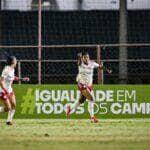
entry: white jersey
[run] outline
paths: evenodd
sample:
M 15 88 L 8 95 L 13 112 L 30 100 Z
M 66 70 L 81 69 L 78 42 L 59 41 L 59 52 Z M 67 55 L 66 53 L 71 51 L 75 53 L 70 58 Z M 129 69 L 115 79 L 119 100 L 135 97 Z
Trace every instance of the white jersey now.
M 14 72 L 16 71 L 9 66 L 7 66 L 5 67 L 4 68 L 2 72 L 1 77 L 4 78 L 4 85 L 6 89 L 7 89 L 9 93 L 13 92 L 12 85 L 13 81 L 15 77 L 15 76 Z M 0 86 L 0 94 L 2 92 L 2 88 Z
M 92 85 L 93 83 L 93 76 L 94 68 L 98 68 L 99 66 L 99 64 L 93 61 L 89 61 L 88 65 L 87 65 L 82 62 L 80 66 L 79 64 L 78 70 L 79 68 L 79 72 L 77 76 L 77 82 L 88 85 Z

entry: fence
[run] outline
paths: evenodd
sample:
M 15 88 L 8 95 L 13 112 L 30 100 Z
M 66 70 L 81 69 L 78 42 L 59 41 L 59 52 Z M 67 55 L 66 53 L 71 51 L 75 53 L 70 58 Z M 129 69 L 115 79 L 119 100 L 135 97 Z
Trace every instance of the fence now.
M 145 84 L 150 83 L 150 58 L 149 60 L 150 52 L 150 44 L 134 43 L 136 44 L 113 44 L 91 45 L 57 45 L 41 46 L 41 57 L 40 61 L 37 52 L 38 46 L 1 46 L 0 48 L 3 48 L 4 51 L 11 49 L 12 53 L 17 55 L 25 56 L 27 51 L 23 50 L 26 49 L 31 48 L 35 49 L 36 53 L 32 54 L 34 59 L 29 59 L 30 55 L 27 59 L 18 59 L 17 74 L 21 77 L 26 76 L 30 76 L 31 80 L 30 83 L 34 83 L 36 84 L 40 82 L 40 80 L 42 84 L 74 84 L 76 79 L 76 75 L 78 71 L 78 68 L 76 63 L 77 53 L 82 51 L 86 51 L 90 54 L 91 58 L 99 63 L 103 63 L 103 65 L 107 67 L 112 69 L 112 74 L 108 74 L 106 71 L 95 70 L 94 79 L 95 84 L 99 83 L 110 84 L 117 84 L 124 79 L 126 83 L 133 84 Z M 127 47 L 127 59 L 123 60 L 119 59 L 119 47 Z M 127 76 L 123 79 L 120 76 L 120 64 L 125 62 L 127 69 Z M 1 60 L 1 64 L 3 65 L 5 60 Z M 14 48 L 14 53 L 13 51 Z

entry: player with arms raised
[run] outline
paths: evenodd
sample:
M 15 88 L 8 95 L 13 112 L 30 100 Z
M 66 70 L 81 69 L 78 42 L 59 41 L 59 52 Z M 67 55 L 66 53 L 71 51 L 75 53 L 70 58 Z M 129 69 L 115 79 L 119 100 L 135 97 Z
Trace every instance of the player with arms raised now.
M 99 64 L 91 60 L 88 53 L 79 53 L 78 56 L 78 69 L 79 71 L 77 76 L 77 80 L 78 88 L 80 91 L 81 92 L 79 100 L 77 101 L 72 105 L 68 106 L 66 111 L 66 115 L 69 116 L 72 110 L 76 110 L 78 106 L 86 101 L 87 98 L 88 102 L 88 110 L 90 114 L 91 122 L 96 123 L 98 122 L 98 120 L 94 115 L 94 100 L 92 94 L 91 94 L 93 82 L 93 76 L 94 68 L 105 69 L 109 73 L 111 73 L 111 70 L 105 68 Z
M 15 68 L 17 64 L 17 61 L 15 57 L 13 56 L 9 56 L 7 59 L 7 66 L 5 66 L 2 72 L 0 79 L 0 100 L 3 102 L 4 106 L 0 106 L 0 113 L 5 112 L 3 111 L 8 112 L 8 117 L 6 123 L 8 125 L 12 125 L 12 120 L 15 113 L 16 105 L 16 100 L 15 95 L 12 88 L 13 81 L 18 81 L 20 80 L 25 81 L 29 81 L 29 78 L 28 77 L 19 79 L 20 78 L 16 77 L 14 73 L 15 73 Z

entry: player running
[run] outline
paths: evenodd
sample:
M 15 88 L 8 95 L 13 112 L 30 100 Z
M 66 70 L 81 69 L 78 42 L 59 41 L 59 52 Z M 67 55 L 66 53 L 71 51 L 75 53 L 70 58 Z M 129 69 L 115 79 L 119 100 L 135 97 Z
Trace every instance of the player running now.
M 78 56 L 78 72 L 79 70 L 76 81 L 77 79 L 78 88 L 80 91 L 80 97 L 78 101 L 77 101 L 73 104 L 68 106 L 66 111 L 66 115 L 68 116 L 70 115 L 72 110 L 76 110 L 78 106 L 86 101 L 87 98 L 88 102 L 88 109 L 90 116 L 92 124 L 93 123 L 97 123 L 98 121 L 98 120 L 94 115 L 94 100 L 92 95 L 91 92 L 93 90 L 92 86 L 93 82 L 93 74 L 94 68 L 98 68 L 102 70 L 103 69 L 107 69 L 105 70 L 109 73 L 113 72 L 112 71 L 106 68 L 105 68 L 101 65 L 91 60 L 88 53 L 79 53 Z
M 4 112 L 8 112 L 8 115 L 6 123 L 8 125 L 12 125 L 12 120 L 15 113 L 16 105 L 16 100 L 15 95 L 12 88 L 13 81 L 18 81 L 20 80 L 25 81 L 29 81 L 29 78 L 28 77 L 19 79 L 19 78 L 14 75 L 15 71 L 15 68 L 17 64 L 17 61 L 15 57 L 13 56 L 9 56 L 7 59 L 7 66 L 5 66 L 2 72 L 0 79 L 0 100 L 3 102 L 4 106 L 0 106 L 0 113 Z

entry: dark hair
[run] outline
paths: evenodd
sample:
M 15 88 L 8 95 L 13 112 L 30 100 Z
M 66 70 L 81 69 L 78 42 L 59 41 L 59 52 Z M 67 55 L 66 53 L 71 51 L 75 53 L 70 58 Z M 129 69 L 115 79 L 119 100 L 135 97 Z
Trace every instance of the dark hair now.
M 12 65 L 13 64 L 13 60 L 17 58 L 14 56 L 8 56 L 7 59 L 7 63 L 8 65 Z
M 89 55 L 89 53 L 88 52 L 84 52 L 83 51 L 82 56 Z

